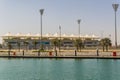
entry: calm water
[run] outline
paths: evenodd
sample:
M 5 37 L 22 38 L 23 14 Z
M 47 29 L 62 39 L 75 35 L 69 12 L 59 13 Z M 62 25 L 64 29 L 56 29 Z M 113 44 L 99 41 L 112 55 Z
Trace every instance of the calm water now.
M 120 60 L 116 60 L 110 59 L 109 60 L 105 59 L 12 59 L 0 58 L 0 80 L 120 80 Z

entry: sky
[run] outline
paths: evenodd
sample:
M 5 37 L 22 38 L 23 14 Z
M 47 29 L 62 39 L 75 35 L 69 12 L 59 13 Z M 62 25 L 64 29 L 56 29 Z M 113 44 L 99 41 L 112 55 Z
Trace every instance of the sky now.
M 102 38 L 107 37 L 108 37 L 112 40 L 113 46 L 114 44 L 114 35 L 115 22 L 115 18 L 114 11 L 112 5 L 114 3 L 120 3 L 120 0 L 0 0 L 0 34 L 1 36 L 9 32 L 14 33 L 12 34 L 22 33 L 24 34 L 31 33 L 33 34 L 40 33 L 40 14 L 39 10 L 42 9 L 44 9 L 43 18 L 42 16 L 43 24 L 43 34 L 49 33 L 53 34 L 57 32 L 59 32 L 59 26 L 61 26 L 61 33 L 64 34 L 78 34 L 78 24 L 77 20 L 80 19 L 81 19 L 80 26 L 80 34 L 82 35 L 86 35 L 86 34 L 90 35 L 94 34 Z M 117 14 L 117 37 L 118 45 L 120 45 L 120 31 L 119 33 L 120 27 L 120 7 L 118 7 Z

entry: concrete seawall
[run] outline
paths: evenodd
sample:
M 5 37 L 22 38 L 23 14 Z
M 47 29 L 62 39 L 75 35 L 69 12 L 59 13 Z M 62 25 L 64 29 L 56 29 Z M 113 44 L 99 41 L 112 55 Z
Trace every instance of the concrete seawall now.
M 67 51 L 69 52 L 57 52 L 57 57 L 55 52 L 40 52 L 39 56 L 38 53 L 39 52 L 32 52 L 30 51 L 24 52 L 24 55 L 22 51 L 20 52 L 10 52 L 10 54 L 7 52 L 1 52 L 0 54 L 0 58 L 65 58 L 70 59 L 68 58 L 82 59 L 120 59 L 120 52 L 116 52 L 116 55 L 113 55 L 113 52 L 100 52 L 98 53 L 99 55 L 98 54 L 97 56 L 97 52 L 77 52 L 75 56 L 75 52 L 72 51 L 72 52 Z

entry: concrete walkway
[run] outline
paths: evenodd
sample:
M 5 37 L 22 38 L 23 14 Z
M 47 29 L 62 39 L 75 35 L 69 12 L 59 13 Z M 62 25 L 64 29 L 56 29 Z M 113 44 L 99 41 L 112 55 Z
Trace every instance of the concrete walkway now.
M 67 51 L 69 52 L 57 52 L 57 57 L 55 52 L 40 52 L 39 56 L 38 53 L 39 52 L 32 52 L 30 51 L 24 52 L 24 55 L 22 51 L 21 52 L 10 52 L 10 54 L 7 52 L 1 52 L 0 55 L 1 58 L 68 58 L 69 60 L 69 58 L 84 59 L 120 59 L 120 52 L 116 52 L 116 55 L 113 55 L 113 52 L 99 52 L 99 54 L 97 57 L 97 52 L 93 51 L 89 52 L 76 52 L 76 56 L 75 57 L 75 52 L 72 51 L 72 52 Z

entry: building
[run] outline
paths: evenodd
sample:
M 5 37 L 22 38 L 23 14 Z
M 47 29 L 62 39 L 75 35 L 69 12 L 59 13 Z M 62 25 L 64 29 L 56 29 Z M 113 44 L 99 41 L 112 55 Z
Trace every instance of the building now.
M 79 39 L 79 36 L 77 35 L 72 34 L 70 35 L 62 34 L 61 37 L 58 33 L 52 34 L 46 34 L 42 36 L 42 41 L 40 38 L 40 34 L 30 34 L 32 33 L 24 34 L 20 33 L 14 34 L 8 33 L 2 36 L 3 48 L 8 48 L 8 45 L 11 45 L 11 48 L 14 49 L 19 49 L 17 48 L 26 49 L 39 49 L 41 44 L 43 45 L 44 49 L 52 49 L 54 46 L 55 45 L 53 41 L 54 41 L 54 40 L 58 42 L 56 43 L 60 43 L 55 46 L 58 46 L 60 44 L 61 47 L 64 48 L 74 48 L 75 46 L 74 44 L 76 39 Z M 95 47 L 99 45 L 99 39 L 100 39 L 99 37 L 94 35 L 90 36 L 88 35 L 84 35 L 86 36 L 80 36 L 80 40 L 81 39 L 84 46 L 87 47 Z

